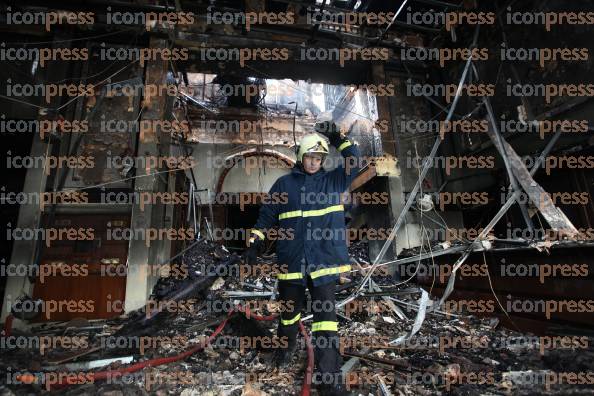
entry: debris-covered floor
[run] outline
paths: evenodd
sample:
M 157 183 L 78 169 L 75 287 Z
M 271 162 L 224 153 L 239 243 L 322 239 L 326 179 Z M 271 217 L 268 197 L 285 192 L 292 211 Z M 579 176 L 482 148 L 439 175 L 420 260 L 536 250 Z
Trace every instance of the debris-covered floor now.
M 273 369 L 271 359 L 273 348 L 255 340 L 274 336 L 277 320 L 253 320 L 262 317 L 269 319 L 279 310 L 273 300 L 274 278 L 269 270 L 245 279 L 238 271 L 239 259 L 218 245 L 200 241 L 177 263 L 171 265 L 154 289 L 154 303 L 151 308 L 117 320 L 103 321 L 73 321 L 68 323 L 36 326 L 30 335 L 13 330 L 11 336 L 41 337 L 79 340 L 80 349 L 52 348 L 20 348 L 2 358 L 2 395 L 40 394 L 48 392 L 48 386 L 42 382 L 52 378 L 50 373 L 97 373 L 71 381 L 77 383 L 66 387 L 52 386 L 49 392 L 70 394 L 131 395 L 141 394 L 174 395 L 283 395 L 300 393 L 307 364 L 307 353 L 303 341 L 288 370 Z M 419 288 L 409 283 L 395 289 L 389 277 L 374 276 L 374 281 L 382 288 L 382 292 L 365 296 L 369 304 L 351 305 L 340 313 L 341 350 L 351 390 L 360 394 L 427 395 L 535 395 L 539 394 L 570 395 L 594 394 L 593 379 L 594 351 L 587 337 L 539 337 L 506 329 L 494 318 L 480 318 L 448 314 L 439 311 L 428 313 L 418 333 L 400 346 L 389 345 L 391 341 L 410 330 L 416 314 L 415 305 L 421 294 Z M 362 275 L 353 271 L 338 289 L 337 302 L 346 298 Z M 350 246 L 351 254 L 363 268 L 369 264 L 364 246 L 360 243 Z M 249 311 L 228 316 L 227 312 L 238 304 L 250 307 Z M 177 301 L 176 305 L 162 306 L 159 314 L 155 308 L 157 301 Z M 206 341 L 227 317 L 228 323 L 217 336 Z M 275 262 L 272 254 L 261 259 L 262 268 Z M 393 311 L 388 300 L 395 303 L 404 320 Z M 564 376 L 565 372 L 581 373 L 584 377 Z M 134 368 L 116 375 L 117 369 Z M 168 362 L 162 358 L 178 356 Z M 186 271 L 189 277 L 176 276 Z

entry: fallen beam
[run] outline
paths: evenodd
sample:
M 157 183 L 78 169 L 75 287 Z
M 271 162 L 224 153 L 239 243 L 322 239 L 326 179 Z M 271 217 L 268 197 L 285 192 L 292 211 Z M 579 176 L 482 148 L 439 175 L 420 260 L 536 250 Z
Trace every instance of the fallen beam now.
M 578 236 L 579 232 L 576 228 L 561 210 L 555 206 L 550 196 L 539 184 L 535 182 L 522 160 L 512 147 L 505 141 L 504 146 L 509 158 L 515 175 L 518 181 L 524 190 L 549 224 L 553 230 L 558 231 L 562 234 L 572 239 Z

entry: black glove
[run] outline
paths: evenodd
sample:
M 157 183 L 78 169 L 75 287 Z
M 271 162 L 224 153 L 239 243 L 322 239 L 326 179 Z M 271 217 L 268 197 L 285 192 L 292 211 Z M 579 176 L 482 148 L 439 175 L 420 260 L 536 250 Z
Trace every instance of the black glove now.
M 249 265 L 253 265 L 256 264 L 258 255 L 261 253 L 261 249 L 263 245 L 263 240 L 259 239 L 255 239 L 250 245 L 244 252 L 242 256 L 244 262 Z
M 334 122 L 328 121 L 324 121 L 315 125 L 315 131 L 323 135 L 328 138 L 330 143 L 335 147 L 339 146 L 343 140 L 340 134 L 339 130 L 337 126 Z

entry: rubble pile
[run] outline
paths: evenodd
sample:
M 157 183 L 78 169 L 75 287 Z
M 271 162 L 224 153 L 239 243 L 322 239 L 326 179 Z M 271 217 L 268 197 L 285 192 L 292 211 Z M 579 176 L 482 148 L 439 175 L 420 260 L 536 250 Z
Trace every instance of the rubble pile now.
M 254 320 L 255 315 L 270 316 L 278 313 L 278 305 L 274 303 L 275 277 L 269 271 L 243 276 L 240 258 L 213 242 L 200 241 L 183 255 L 179 261 L 169 264 L 154 287 L 151 301 L 177 300 L 177 310 L 147 308 L 113 320 L 45 325 L 36 325 L 29 335 L 14 331 L 12 335 L 84 336 L 88 338 L 88 347 L 76 350 L 57 347 L 42 353 L 36 348 L 21 348 L 1 359 L 0 386 L 4 395 L 48 392 L 43 384 L 16 385 L 8 380 L 12 374 L 51 371 L 76 371 L 92 372 L 119 369 L 130 365 L 181 354 L 200 344 L 205 348 L 168 364 L 150 365 L 141 370 L 105 380 L 50 391 L 70 394 L 129 395 L 294 395 L 300 393 L 306 365 L 306 350 L 300 335 L 301 346 L 288 369 L 279 371 L 270 364 L 274 348 L 250 340 L 275 336 L 277 320 Z M 553 382 L 552 372 L 588 372 L 592 370 L 594 355 L 587 336 L 576 340 L 586 344 L 585 348 L 574 343 L 566 349 L 551 349 L 551 339 L 520 333 L 503 328 L 496 319 L 454 315 L 438 310 L 427 314 L 419 333 L 397 347 L 390 342 L 408 332 L 414 321 L 421 292 L 414 284 L 394 282 L 390 275 L 372 276 L 377 288 L 364 292 L 356 304 L 347 304 L 339 310 L 341 346 L 349 387 L 363 395 L 528 395 L 539 394 L 562 395 L 594 394 L 593 386 Z M 355 270 L 345 276 L 338 289 L 337 302 L 347 298 L 356 288 L 369 261 L 365 242 L 360 242 L 349 246 Z M 151 344 L 112 347 L 106 340 L 110 338 L 132 340 L 149 339 Z M 275 254 L 261 257 L 259 264 L 273 266 L 276 262 Z M 228 314 L 237 306 L 249 307 L 248 313 Z M 226 318 L 227 324 L 217 336 L 208 341 Z M 542 386 L 533 384 L 538 377 L 542 379 Z

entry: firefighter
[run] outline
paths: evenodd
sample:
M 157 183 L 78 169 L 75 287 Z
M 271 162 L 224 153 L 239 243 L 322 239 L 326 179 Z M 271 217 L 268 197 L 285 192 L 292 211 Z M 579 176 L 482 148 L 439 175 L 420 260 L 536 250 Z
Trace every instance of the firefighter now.
M 287 271 L 278 274 L 279 301 L 286 306 L 281 312 L 277 335 L 288 339 L 288 348 L 276 349 L 274 360 L 277 367 L 284 367 L 289 364 L 296 349 L 296 340 L 301 312 L 305 305 L 305 286 L 309 289 L 311 300 L 310 310 L 313 314 L 312 331 L 316 369 L 314 373 L 313 381 L 323 395 L 347 395 L 340 371 L 341 365 L 339 349 L 338 324 L 335 309 L 335 290 L 340 274 L 351 270 L 346 241 L 347 237 L 342 196 L 347 190 L 360 168 L 359 148 L 342 136 L 333 121 L 315 125 L 317 133 L 307 134 L 300 142 L 296 151 L 297 161 L 290 174 L 278 178 L 269 191 L 270 197 L 286 197 L 286 199 L 270 200 L 261 206 L 258 219 L 251 232 L 249 247 L 244 254 L 245 261 L 250 265 L 254 264 L 263 244 L 267 230 L 276 225 L 286 231 L 286 235 L 294 235 L 294 239 L 276 240 L 278 263 L 281 267 L 286 264 Z M 330 150 L 326 138 L 344 156 L 344 163 L 327 172 L 322 165 Z

